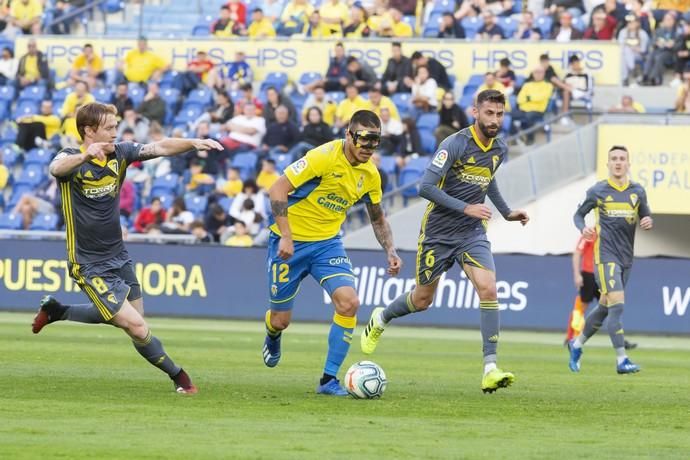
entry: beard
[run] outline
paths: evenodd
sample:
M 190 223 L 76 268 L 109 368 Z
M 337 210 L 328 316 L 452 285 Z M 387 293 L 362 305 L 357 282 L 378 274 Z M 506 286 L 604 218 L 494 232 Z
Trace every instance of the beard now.
M 480 121 L 478 121 L 478 125 L 480 130 L 484 136 L 488 138 L 492 138 L 496 136 L 498 133 L 499 126 L 488 126 Z

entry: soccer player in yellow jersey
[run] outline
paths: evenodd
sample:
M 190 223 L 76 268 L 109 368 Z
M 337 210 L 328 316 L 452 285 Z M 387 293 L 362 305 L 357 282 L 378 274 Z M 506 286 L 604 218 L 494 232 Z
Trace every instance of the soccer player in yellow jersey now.
M 401 260 L 396 253 L 390 228 L 380 204 L 382 196 L 380 176 L 375 166 L 369 160 L 380 143 L 380 119 L 370 110 L 360 110 L 354 113 L 347 128 L 346 138 L 333 141 L 315 148 L 286 168 L 285 172 L 270 189 L 269 194 L 275 223 L 271 227 L 267 267 L 270 295 L 270 307 L 265 318 L 267 333 L 263 350 L 263 360 L 268 367 L 277 366 L 281 356 L 280 340 L 282 332 L 290 323 L 292 307 L 301 282 L 309 274 L 330 294 L 336 308 L 328 339 L 328 351 L 323 375 L 315 392 L 322 394 L 344 396 L 349 393 L 339 384 L 336 376 L 349 350 L 359 305 L 351 263 L 344 249 L 339 233 L 348 209 L 360 200 L 365 202 L 374 232 L 388 259 L 388 273 L 395 276 L 401 268 Z

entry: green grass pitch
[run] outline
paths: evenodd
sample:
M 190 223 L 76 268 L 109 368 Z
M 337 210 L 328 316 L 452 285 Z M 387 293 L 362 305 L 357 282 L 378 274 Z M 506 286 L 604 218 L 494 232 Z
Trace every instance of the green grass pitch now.
M 201 391 L 196 397 L 175 394 L 167 377 L 141 359 L 122 332 L 111 327 L 59 323 L 48 326 L 38 337 L 30 333 L 31 314 L 0 313 L 0 458 L 105 458 L 109 459 L 246 458 L 320 458 L 604 459 L 621 458 L 690 459 L 690 338 L 633 337 L 641 346 L 630 355 L 644 367 L 639 375 L 617 376 L 607 336 L 595 337 L 585 352 L 581 374 L 570 374 L 561 335 L 529 332 L 503 332 L 499 349 L 501 367 L 514 371 L 518 379 L 513 387 L 487 396 L 480 391 L 481 345 L 478 331 L 390 327 L 372 359 L 386 370 L 390 384 L 383 398 L 374 402 L 314 395 L 326 350 L 327 325 L 293 324 L 284 337 L 283 360 L 276 369 L 265 368 L 261 360 L 262 322 L 243 322 L 150 318 L 154 333 L 163 341 L 169 354 L 189 371 Z M 359 327 L 346 366 L 364 358 L 358 347 Z

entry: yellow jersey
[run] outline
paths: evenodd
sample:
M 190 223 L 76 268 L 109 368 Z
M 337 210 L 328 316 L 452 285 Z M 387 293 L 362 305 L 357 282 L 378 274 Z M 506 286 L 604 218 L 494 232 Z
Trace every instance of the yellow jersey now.
M 60 133 L 61 121 L 59 117 L 55 115 L 34 115 L 31 119 L 32 122 L 38 122 L 42 123 L 45 127 L 46 133 L 46 138 L 49 140 L 55 135 Z
M 264 189 L 269 190 L 272 185 L 279 179 L 280 175 L 276 172 L 270 173 L 264 172 L 266 171 L 261 171 L 258 175 L 256 179 L 256 183 L 259 187 Z
M 155 71 L 164 69 L 166 64 L 163 58 L 148 50 L 143 53 L 137 49 L 133 49 L 126 54 L 124 60 L 126 64 L 124 74 L 128 81 L 133 82 L 147 82 Z
M 253 38 L 276 37 L 276 32 L 272 23 L 269 18 L 264 18 L 260 21 L 256 22 L 252 22 L 248 29 L 248 37 Z
M 39 0 L 31 0 L 26 4 L 24 4 L 18 0 L 11 2 L 10 11 L 10 16 L 14 17 L 21 21 L 27 21 L 39 17 L 43 14 L 43 6 Z
M 80 107 L 89 103 L 95 102 L 94 96 L 90 93 L 86 93 L 81 101 L 76 93 L 72 92 L 65 97 L 61 111 L 61 116 L 72 116 L 76 115 L 76 110 Z
M 0 163 L 0 191 L 5 188 L 8 182 L 9 176 L 9 172 L 8 168 L 4 165 Z
M 294 241 L 319 241 L 331 239 L 338 234 L 345 219 L 347 210 L 361 200 L 374 204 L 380 203 L 382 198 L 381 181 L 377 168 L 371 161 L 354 166 L 349 163 L 344 152 L 345 140 L 339 139 L 322 145 L 310 151 L 302 158 L 296 161 L 286 168 L 284 174 L 295 189 L 288 197 L 288 220 Z M 281 235 L 276 223 L 269 228 L 275 233 Z
M 78 56 L 75 59 L 72 66 L 72 69 L 78 71 L 90 71 L 99 72 L 103 71 L 103 65 L 102 58 L 94 53 L 90 63 L 85 54 L 82 53 Z
M 385 108 L 389 110 L 391 118 L 395 119 L 400 120 L 400 116 L 397 107 L 390 98 L 386 96 L 382 96 L 379 105 L 375 106 L 371 101 L 368 101 L 368 105 L 366 108 L 374 112 L 380 117 L 381 115 L 381 110 Z
M 360 96 L 358 95 L 353 101 L 347 98 L 341 101 L 338 105 L 336 111 L 336 117 L 342 121 L 343 123 L 347 123 L 355 112 L 361 109 L 369 109 L 369 102 Z

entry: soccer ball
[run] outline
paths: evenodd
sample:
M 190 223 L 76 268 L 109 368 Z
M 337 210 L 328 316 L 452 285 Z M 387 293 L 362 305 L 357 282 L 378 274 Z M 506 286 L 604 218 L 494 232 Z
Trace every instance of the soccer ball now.
M 357 399 L 376 399 L 381 397 L 385 390 L 387 385 L 387 381 L 386 376 L 382 368 L 375 363 L 370 361 L 361 361 L 352 365 L 345 374 L 345 386 L 350 395 Z

